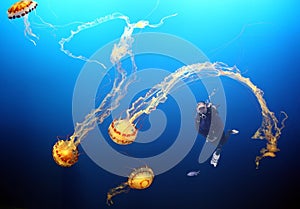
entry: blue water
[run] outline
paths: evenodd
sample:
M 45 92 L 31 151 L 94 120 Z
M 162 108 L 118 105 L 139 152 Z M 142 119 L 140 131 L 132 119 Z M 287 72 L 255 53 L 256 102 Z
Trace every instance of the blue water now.
M 245 86 L 230 79 L 222 78 L 227 101 L 226 127 L 233 127 L 240 130 L 240 134 L 231 138 L 224 148 L 218 167 L 214 168 L 207 162 L 199 164 L 197 160 L 204 140 L 200 135 L 193 148 L 181 162 L 169 171 L 155 177 L 153 184 L 148 189 L 141 191 L 132 190 L 113 199 L 115 203 L 111 208 L 135 209 L 168 208 L 176 209 L 223 208 L 299 208 L 299 193 L 295 192 L 300 187 L 298 147 L 300 135 L 298 131 L 299 83 L 300 38 L 299 15 L 298 9 L 300 4 L 297 0 L 260 1 L 250 0 L 199 1 L 195 0 L 175 1 L 104 1 L 47 0 L 39 2 L 36 12 L 44 20 L 55 25 L 62 25 L 77 21 L 86 22 L 118 11 L 128 16 L 133 23 L 144 18 L 155 24 L 163 17 L 171 14 L 178 13 L 176 17 L 170 18 L 159 28 L 140 30 L 136 32 L 160 32 L 174 35 L 190 42 L 203 51 L 211 62 L 220 61 L 226 63 L 230 66 L 236 65 L 242 72 L 264 91 L 264 96 L 270 109 L 281 119 L 280 111 L 286 111 L 289 117 L 278 143 L 280 151 L 275 159 L 263 159 L 260 169 L 256 170 L 254 160 L 260 149 L 266 143 L 250 139 L 261 123 L 260 108 L 255 98 Z M 85 154 L 83 148 L 79 146 L 80 155 L 79 162 L 70 168 L 61 168 L 52 160 L 51 151 L 57 137 L 64 138 L 73 133 L 72 104 L 73 91 L 78 76 L 85 63 L 68 57 L 59 50 L 58 42 L 60 38 L 68 36 L 70 29 L 74 29 L 76 24 L 55 29 L 34 24 L 42 22 L 32 13 L 29 18 L 33 31 L 40 36 L 36 47 L 23 35 L 23 20 L 7 20 L 6 11 L 15 1 L 2 1 L 0 8 L 1 42 L 0 99 L 1 155 L 0 208 L 53 209 L 85 209 L 108 208 L 106 204 L 106 194 L 109 189 L 118 185 L 127 179 L 108 172 L 97 165 Z M 82 32 L 65 46 L 72 52 L 90 57 L 105 44 L 118 38 L 122 34 L 125 23 L 119 19 Z M 143 147 L 146 156 L 158 154 L 172 144 L 172 137 L 178 130 L 178 109 L 173 99 L 159 106 L 171 122 L 160 140 L 147 147 Z M 137 57 L 138 68 L 160 67 L 172 72 L 181 65 L 177 62 L 170 63 L 154 58 L 157 62 Z M 207 94 L 197 94 L 197 83 L 192 83 L 191 88 L 195 90 L 197 100 L 207 100 Z M 196 178 L 186 177 L 187 171 L 200 169 L 200 173 Z M 108 118 L 101 128 L 106 130 L 112 118 Z M 143 129 L 149 128 L 149 122 L 146 116 Z M 128 152 L 134 151 L 128 147 Z

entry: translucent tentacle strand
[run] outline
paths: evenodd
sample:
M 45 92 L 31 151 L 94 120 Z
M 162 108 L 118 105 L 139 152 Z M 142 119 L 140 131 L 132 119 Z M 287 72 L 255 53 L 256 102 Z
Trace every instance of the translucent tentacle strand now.
M 30 23 L 28 19 L 28 15 L 26 15 L 23 17 L 24 21 L 25 28 L 24 30 L 24 34 L 36 47 L 36 42 L 31 38 L 29 37 L 32 37 L 36 39 L 39 39 L 39 37 L 35 34 L 32 32 L 31 26 L 30 28 Z
M 117 195 L 122 193 L 126 193 L 129 192 L 130 188 L 129 189 L 128 184 L 129 183 L 125 182 L 120 185 L 114 188 L 110 189 L 108 193 L 107 194 L 107 199 L 106 201 L 107 205 L 112 205 L 113 203 L 112 198 Z
M 85 23 L 78 26 L 76 30 L 71 30 L 70 33 L 71 33 L 67 38 L 63 38 L 59 41 L 60 49 L 63 52 L 70 57 L 88 62 L 92 62 L 96 63 L 100 65 L 105 69 L 106 69 L 106 66 L 102 63 L 97 60 L 91 60 L 81 55 L 75 55 L 71 52 L 70 51 L 65 49 L 64 45 L 72 40 L 74 36 L 81 32 L 82 31 L 99 25 L 105 22 L 116 19 L 124 19 L 128 18 L 120 13 L 114 13 L 100 18 L 95 19 L 94 21 L 88 22 Z

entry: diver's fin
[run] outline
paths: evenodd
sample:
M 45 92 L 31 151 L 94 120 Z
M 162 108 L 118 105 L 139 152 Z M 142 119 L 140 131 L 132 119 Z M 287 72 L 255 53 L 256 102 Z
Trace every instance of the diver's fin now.
M 238 130 L 234 129 L 232 129 L 231 132 L 231 134 L 238 134 L 240 132 Z

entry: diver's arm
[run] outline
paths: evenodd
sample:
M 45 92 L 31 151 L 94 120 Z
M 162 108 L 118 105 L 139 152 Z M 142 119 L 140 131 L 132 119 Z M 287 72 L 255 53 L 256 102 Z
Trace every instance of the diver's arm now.
M 195 127 L 198 132 L 199 129 L 201 118 L 199 114 L 196 114 L 195 121 Z
M 200 114 L 197 114 L 195 120 L 196 129 L 198 132 L 200 134 L 205 137 L 207 136 L 208 130 L 206 126 L 209 125 L 206 122 L 207 118 L 205 119 L 201 118 Z

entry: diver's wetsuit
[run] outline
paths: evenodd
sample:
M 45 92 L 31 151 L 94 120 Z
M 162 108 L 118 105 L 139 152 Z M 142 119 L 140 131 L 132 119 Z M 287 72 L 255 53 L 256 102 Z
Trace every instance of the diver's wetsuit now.
M 197 113 L 196 120 L 196 127 L 199 133 L 205 137 L 206 139 L 212 143 L 219 143 L 215 145 L 217 145 L 216 154 L 219 155 L 223 146 L 228 139 L 230 135 L 233 132 L 230 130 L 225 133 L 224 132 L 224 125 L 221 119 L 215 106 L 206 104 L 207 110 L 206 114 L 203 114 Z

